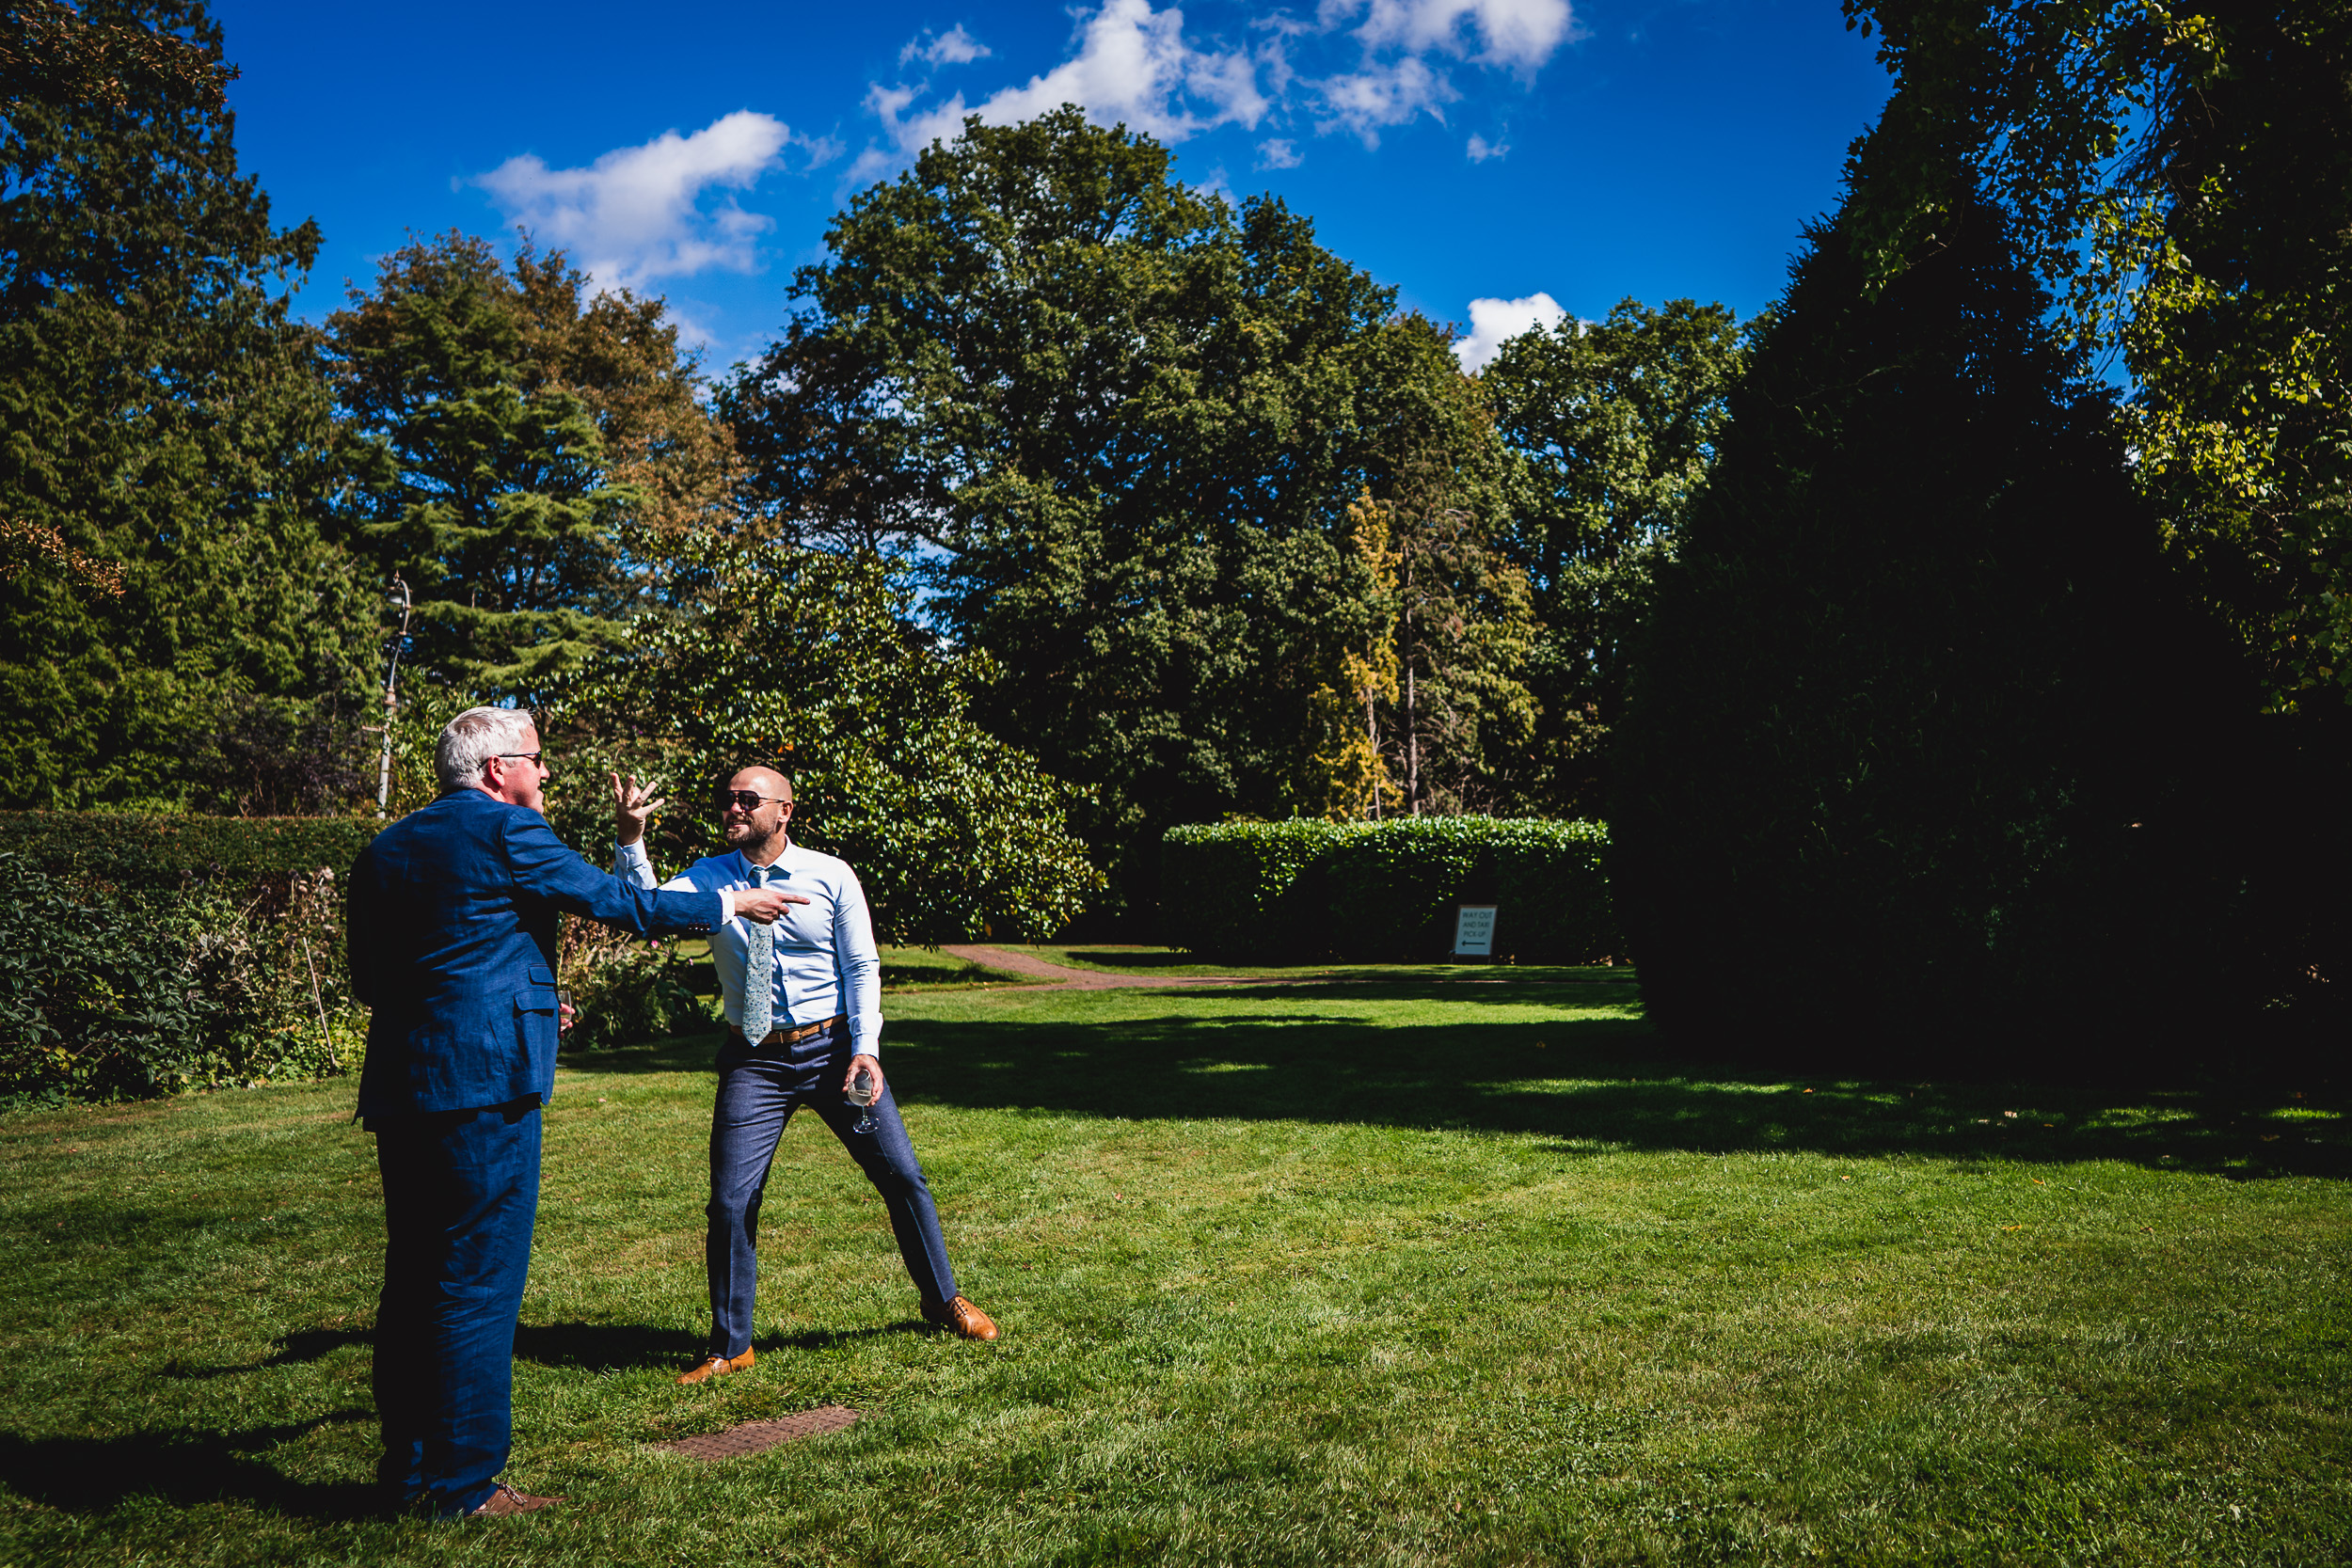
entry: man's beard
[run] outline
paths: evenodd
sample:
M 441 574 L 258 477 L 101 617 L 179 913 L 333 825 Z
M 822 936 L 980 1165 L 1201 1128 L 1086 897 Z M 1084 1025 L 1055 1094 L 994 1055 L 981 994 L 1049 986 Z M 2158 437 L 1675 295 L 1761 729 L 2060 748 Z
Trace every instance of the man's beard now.
M 748 855 L 760 855 L 782 846 L 787 837 L 785 826 L 780 823 L 771 832 L 763 832 L 751 824 L 745 823 L 741 830 L 743 836 L 734 842 L 734 848 Z

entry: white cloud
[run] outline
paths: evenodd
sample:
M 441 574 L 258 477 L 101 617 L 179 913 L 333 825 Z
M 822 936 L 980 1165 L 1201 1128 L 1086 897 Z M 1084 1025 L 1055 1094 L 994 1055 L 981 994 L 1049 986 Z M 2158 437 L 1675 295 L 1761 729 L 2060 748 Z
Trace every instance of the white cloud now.
M 990 56 L 993 51 L 970 35 L 960 22 L 945 35 L 939 35 L 929 29 L 904 46 L 898 61 L 902 67 L 918 58 L 930 65 L 963 64 Z
M 1471 333 L 1453 346 L 1466 372 L 1476 373 L 1494 358 L 1505 341 L 1536 327 L 1550 327 L 1568 314 L 1547 292 L 1517 299 L 1481 298 L 1470 301 Z
M 1359 71 L 1327 79 L 1317 85 L 1328 116 L 1321 124 L 1327 130 L 1343 126 L 1357 135 L 1368 148 L 1378 146 L 1378 129 L 1404 123 L 1425 112 L 1443 122 L 1443 105 L 1461 96 L 1445 75 L 1412 55 L 1385 67 L 1370 66 Z
M 575 262 L 601 285 L 637 288 L 657 277 L 691 276 L 713 267 L 747 273 L 755 266 L 755 237 L 772 226 L 771 218 L 742 210 L 729 198 L 707 211 L 700 204 L 705 192 L 713 188 L 746 189 L 779 164 L 791 134 L 784 123 L 767 115 L 739 110 L 686 137 L 672 130 L 645 144 L 607 152 L 586 168 L 553 169 L 534 154 L 518 155 L 471 182 L 488 191 L 510 221 L 529 229 L 539 241 L 569 251 Z
M 1066 103 L 1077 103 L 1101 122 L 1118 121 L 1167 142 L 1180 141 L 1215 125 L 1234 122 L 1254 129 L 1269 105 L 1256 87 L 1254 64 L 1246 53 L 1194 49 L 1184 40 L 1181 9 L 1152 10 L 1149 0 L 1108 0 L 1080 26 L 1077 55 L 1020 87 L 1003 88 L 973 106 L 961 95 L 908 115 L 921 88 L 871 85 L 866 106 L 880 119 L 897 153 L 913 153 L 935 139 L 953 139 L 969 114 L 993 126 L 1034 119 Z M 852 179 L 887 168 L 898 161 L 887 150 L 869 148 L 851 169 Z
M 717 334 L 701 316 L 680 309 L 675 301 L 664 298 L 664 308 L 667 320 L 677 329 L 681 341 L 691 347 L 707 351 L 717 345 L 720 340 Z
M 1370 50 L 1395 47 L 1415 54 L 1436 49 L 1485 64 L 1529 72 L 1546 63 L 1560 45 L 1578 35 L 1569 0 L 1369 0 L 1368 8 L 1359 2 L 1327 9 L 1347 15 L 1368 8 L 1366 20 L 1354 35 Z M 1474 28 L 1485 47 L 1473 55 L 1464 35 Z
M 1482 135 L 1473 133 L 1469 139 L 1467 146 L 1467 155 L 1471 162 L 1478 163 L 1504 157 L 1510 150 L 1509 143 L 1489 143 Z
M 847 179 L 855 183 L 890 172 L 934 140 L 953 140 L 968 115 L 993 126 L 1030 119 L 1071 102 L 1101 124 L 1116 121 L 1171 144 L 1220 126 L 1288 128 L 1294 111 L 1311 111 L 1319 133 L 1343 130 L 1376 147 L 1381 131 L 1427 115 L 1440 121 L 1463 93 L 1443 67 L 1447 58 L 1530 79 L 1563 45 L 1580 36 L 1570 0 L 1321 0 L 1311 18 L 1284 8 L 1248 23 L 1254 44 L 1245 47 L 1186 35 L 1184 12 L 1174 4 L 1155 10 L 1152 0 L 1101 0 L 1093 10 L 1080 10 L 1069 57 L 1050 70 L 971 103 L 961 91 L 943 100 L 930 95 L 929 85 L 870 83 L 866 103 L 883 132 L 853 163 Z M 946 35 L 924 34 L 905 46 L 900 65 L 981 58 L 987 51 L 959 26 Z M 1261 168 L 1295 167 L 1298 149 L 1291 137 L 1274 136 L 1260 144 Z M 1501 155 L 1503 149 L 1479 138 L 1473 157 Z

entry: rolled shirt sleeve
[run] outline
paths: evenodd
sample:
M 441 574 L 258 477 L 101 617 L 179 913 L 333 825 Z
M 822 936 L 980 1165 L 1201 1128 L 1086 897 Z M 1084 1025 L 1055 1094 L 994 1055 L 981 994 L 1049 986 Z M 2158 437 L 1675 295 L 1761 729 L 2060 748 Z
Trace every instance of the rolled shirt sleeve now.
M 879 1056 L 882 1022 L 880 1000 L 880 961 L 869 912 L 860 881 L 844 866 L 844 882 L 834 903 L 834 950 L 853 1052 Z
M 644 889 L 666 891 L 699 891 L 698 884 L 683 876 L 665 883 L 660 883 L 642 840 L 628 845 L 616 844 L 612 875 Z M 736 917 L 733 889 L 722 888 L 716 890 L 721 900 L 721 911 L 718 924 L 723 926 Z

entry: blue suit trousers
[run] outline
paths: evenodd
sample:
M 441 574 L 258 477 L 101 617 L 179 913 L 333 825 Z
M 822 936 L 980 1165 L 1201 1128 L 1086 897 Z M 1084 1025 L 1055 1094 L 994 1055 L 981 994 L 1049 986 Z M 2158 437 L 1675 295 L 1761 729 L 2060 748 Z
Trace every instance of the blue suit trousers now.
M 512 1348 L 527 1274 L 539 1188 L 542 1125 L 536 1095 L 508 1105 L 472 1110 L 370 1117 L 382 1177 L 388 1232 L 384 1281 L 376 1321 L 373 1384 L 386 1448 L 378 1476 L 404 1508 L 445 1517 L 467 1513 L 492 1495 L 511 1445 Z
M 840 1089 L 851 1056 L 847 1028 L 835 1023 L 799 1043 L 753 1048 L 734 1037 L 719 1056 L 719 1082 L 709 1142 L 711 1196 L 707 1208 L 707 1264 L 713 1323 L 709 1353 L 733 1358 L 751 1348 L 756 1289 L 756 1229 L 759 1208 L 774 1150 L 794 1110 L 804 1103 L 823 1120 L 862 1169 L 884 1202 L 903 1261 L 925 1304 L 937 1307 L 957 1293 L 931 1196 L 888 1087 L 872 1108 L 874 1131 L 856 1132 L 863 1109 L 849 1103 Z

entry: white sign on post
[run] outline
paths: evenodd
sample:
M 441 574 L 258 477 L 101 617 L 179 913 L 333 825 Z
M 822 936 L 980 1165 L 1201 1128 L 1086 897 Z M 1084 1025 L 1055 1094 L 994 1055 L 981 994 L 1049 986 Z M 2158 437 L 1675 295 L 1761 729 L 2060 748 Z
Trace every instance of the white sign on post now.
M 1497 905 L 1458 905 L 1456 935 L 1454 949 L 1454 956 L 1492 956 Z

